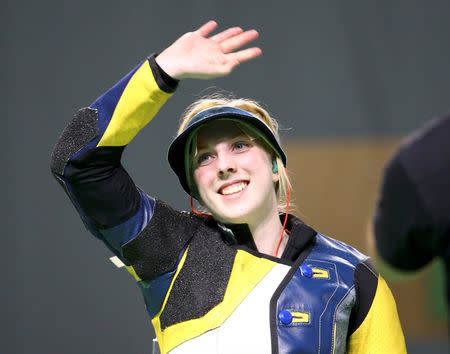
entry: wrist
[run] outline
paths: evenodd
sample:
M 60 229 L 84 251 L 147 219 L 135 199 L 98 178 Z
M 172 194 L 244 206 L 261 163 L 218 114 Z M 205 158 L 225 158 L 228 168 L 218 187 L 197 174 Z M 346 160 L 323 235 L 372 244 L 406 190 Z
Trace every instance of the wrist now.
M 182 73 L 178 65 L 171 59 L 167 56 L 166 56 L 164 51 L 156 57 L 155 60 L 156 63 L 163 72 L 173 79 L 178 81 L 182 79 L 183 77 Z
M 168 93 L 173 93 L 176 89 L 180 81 L 171 76 L 161 68 L 161 66 L 156 62 L 157 54 L 152 54 L 147 58 L 154 77 L 160 89 Z

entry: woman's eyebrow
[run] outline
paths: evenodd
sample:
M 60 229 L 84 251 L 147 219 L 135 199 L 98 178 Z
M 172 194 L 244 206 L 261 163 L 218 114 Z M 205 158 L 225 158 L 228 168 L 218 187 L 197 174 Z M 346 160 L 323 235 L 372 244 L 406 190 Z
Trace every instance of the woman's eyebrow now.
M 211 150 L 211 148 L 209 147 L 197 147 L 196 156 L 197 156 L 202 153 Z
M 243 139 L 249 140 L 252 141 L 257 139 L 255 138 L 254 138 L 244 133 L 241 133 L 235 136 L 236 137 L 231 138 L 232 140 Z
M 209 149 L 214 146 L 224 141 L 231 141 L 233 142 L 239 139 L 245 139 L 253 141 L 255 139 L 243 133 L 236 133 L 238 134 L 228 137 L 226 137 L 222 139 L 217 139 L 217 141 L 210 143 L 205 146 L 205 144 L 197 144 L 197 151 Z

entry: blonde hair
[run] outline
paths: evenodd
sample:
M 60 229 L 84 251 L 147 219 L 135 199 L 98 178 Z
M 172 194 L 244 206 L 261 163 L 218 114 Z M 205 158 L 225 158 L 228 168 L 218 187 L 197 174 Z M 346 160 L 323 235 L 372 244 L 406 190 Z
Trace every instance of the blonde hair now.
M 253 114 L 263 121 L 269 128 L 278 141 L 280 141 L 278 130 L 279 126 L 278 123 L 260 104 L 253 100 L 242 98 L 237 98 L 225 96 L 221 94 L 216 94 L 204 97 L 192 103 L 185 111 L 180 119 L 180 123 L 177 135 L 179 135 L 185 130 L 192 118 L 202 111 L 206 109 L 218 106 L 228 106 L 242 109 Z M 286 170 L 281 159 L 265 137 L 254 128 L 247 124 L 236 121 L 240 129 L 250 137 L 258 139 L 269 153 L 274 157 L 280 178 L 276 186 L 277 205 L 279 212 L 285 212 L 290 192 L 292 186 Z M 191 146 L 190 153 L 190 162 L 185 165 L 189 188 L 196 187 L 192 182 L 192 163 L 193 157 L 196 151 L 196 132 L 187 144 Z

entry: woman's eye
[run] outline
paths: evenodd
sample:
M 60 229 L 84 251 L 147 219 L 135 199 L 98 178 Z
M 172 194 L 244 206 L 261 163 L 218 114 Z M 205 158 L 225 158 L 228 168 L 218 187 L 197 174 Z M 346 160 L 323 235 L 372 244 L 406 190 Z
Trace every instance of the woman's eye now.
M 246 151 L 249 147 L 250 149 L 251 144 L 248 142 L 243 141 L 239 141 L 233 144 L 233 149 L 237 151 Z
M 205 153 L 200 155 L 199 156 L 197 159 L 197 165 L 202 166 L 207 165 L 212 159 L 212 155 L 209 153 Z

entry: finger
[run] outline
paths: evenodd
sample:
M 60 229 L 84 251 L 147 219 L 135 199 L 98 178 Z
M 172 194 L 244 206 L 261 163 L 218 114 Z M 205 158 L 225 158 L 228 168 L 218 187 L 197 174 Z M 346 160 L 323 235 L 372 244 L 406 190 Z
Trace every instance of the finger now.
M 207 37 L 218 25 L 216 21 L 210 20 L 212 21 L 209 21 L 203 25 L 195 31 L 197 33 L 204 37 Z
M 239 51 L 233 53 L 227 54 L 227 59 L 233 62 L 237 61 L 238 63 L 242 63 L 253 59 L 258 57 L 262 55 L 262 51 L 261 49 L 257 47 L 252 47 L 254 48 L 250 48 Z
M 209 38 L 212 40 L 219 43 L 227 39 L 243 32 L 242 28 L 238 27 L 232 27 L 215 35 Z
M 220 43 L 220 47 L 221 47 L 223 52 L 225 53 L 229 53 L 253 41 L 258 38 L 259 34 L 256 30 L 249 30 L 229 38 Z

